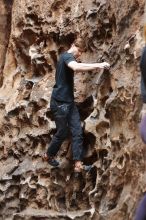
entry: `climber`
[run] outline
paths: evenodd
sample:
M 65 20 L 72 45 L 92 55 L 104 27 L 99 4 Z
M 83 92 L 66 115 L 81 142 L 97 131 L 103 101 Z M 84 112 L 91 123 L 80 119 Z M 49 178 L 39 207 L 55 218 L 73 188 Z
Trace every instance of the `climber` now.
M 141 73 L 141 91 L 143 103 L 142 109 L 140 114 L 141 116 L 140 131 L 141 137 L 144 143 L 146 143 L 146 44 L 143 49 L 143 53 L 142 53 L 140 65 Z M 144 33 L 145 43 L 146 41 L 146 23 L 144 26 Z
M 74 72 L 98 70 L 106 68 L 107 69 L 111 66 L 107 62 L 97 63 L 87 64 L 89 63 L 80 63 L 75 60 L 82 54 L 85 49 L 85 44 L 83 39 L 79 38 L 74 41 L 69 50 L 61 54 L 57 65 L 55 78 L 56 82 L 53 88 L 50 104 L 50 108 L 54 116 L 57 131 L 52 140 L 45 155 L 44 154 L 44 159 L 47 160 L 50 165 L 55 167 L 59 166 L 59 162 L 54 158 L 59 150 L 62 143 L 67 136 L 68 132 L 68 127 L 71 132 L 72 138 L 72 148 L 74 164 L 74 168 L 75 172 L 81 172 L 85 167 L 82 162 L 83 156 L 83 135 L 79 113 L 74 101 L 74 96 L 73 92 L 74 88 L 74 82 L 73 80 L 74 76 Z M 86 166 L 87 171 L 89 166 Z
M 143 49 L 143 50 L 140 63 L 141 75 L 141 92 L 143 104 L 142 109 L 140 113 L 141 120 L 140 125 L 140 134 L 143 141 L 146 145 L 146 44 Z M 146 194 L 145 194 L 142 199 L 136 211 L 135 220 L 146 220 Z M 146 23 L 144 26 L 144 33 L 145 43 L 146 41 Z

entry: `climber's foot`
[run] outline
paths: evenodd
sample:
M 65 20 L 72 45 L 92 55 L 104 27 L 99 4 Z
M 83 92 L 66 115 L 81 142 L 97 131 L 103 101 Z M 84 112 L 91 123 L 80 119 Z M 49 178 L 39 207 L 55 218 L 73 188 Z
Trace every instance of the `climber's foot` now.
M 55 167 L 59 166 L 59 162 L 53 157 L 49 156 L 45 153 L 43 156 L 43 160 L 48 162 L 49 164 L 50 165 L 54 167 Z
M 79 161 L 75 161 L 75 164 L 74 171 L 78 173 L 82 172 L 83 170 L 87 172 L 88 172 L 92 169 L 92 165 L 83 165 L 83 162 Z

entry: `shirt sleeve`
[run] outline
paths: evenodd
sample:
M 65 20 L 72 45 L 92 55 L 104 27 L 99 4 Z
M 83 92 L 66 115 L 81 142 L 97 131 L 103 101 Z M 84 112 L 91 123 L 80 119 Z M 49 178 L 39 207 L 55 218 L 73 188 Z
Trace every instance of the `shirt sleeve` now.
M 146 194 L 141 201 L 137 209 L 136 213 L 135 220 L 146 220 Z
M 140 63 L 141 75 L 141 93 L 143 100 L 144 103 L 146 103 L 146 47 L 145 47 L 142 54 Z
M 146 103 L 146 84 L 144 83 L 144 79 L 142 74 L 141 79 L 141 94 L 143 103 Z
M 67 66 L 71 61 L 76 61 L 74 57 L 71 53 L 66 53 L 64 56 L 64 61 Z

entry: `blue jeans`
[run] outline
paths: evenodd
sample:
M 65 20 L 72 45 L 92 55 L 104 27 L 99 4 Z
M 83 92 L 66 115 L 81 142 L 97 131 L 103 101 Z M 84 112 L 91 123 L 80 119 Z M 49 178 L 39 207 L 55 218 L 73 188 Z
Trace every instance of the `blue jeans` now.
M 51 99 L 50 107 L 54 117 L 57 130 L 56 134 L 54 135 L 52 140 L 48 148 L 47 152 L 48 156 L 55 156 L 59 150 L 61 145 L 68 135 L 68 130 L 72 131 L 71 132 L 72 138 L 72 146 L 73 160 L 82 160 L 83 156 L 83 135 L 80 118 L 78 110 L 74 102 L 70 103 L 66 103 L 58 101 L 52 98 Z

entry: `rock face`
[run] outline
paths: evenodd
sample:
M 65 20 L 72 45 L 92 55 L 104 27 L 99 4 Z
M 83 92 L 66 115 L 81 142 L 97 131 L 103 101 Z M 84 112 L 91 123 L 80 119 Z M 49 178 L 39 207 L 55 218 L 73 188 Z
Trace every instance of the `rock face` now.
M 140 96 L 140 79 L 139 62 L 142 48 L 144 44 L 142 37 L 142 20 L 144 13 L 144 0 L 132 0 L 112 1 L 102 0 L 63 0 L 41 0 L 1 0 L 0 11 L 0 70 L 1 74 L 0 103 L 0 196 L 0 219 L 7 220 L 32 220 L 36 219 L 43 220 L 54 219 L 65 220 L 69 219 L 82 220 L 90 219 L 95 220 L 132 220 L 139 200 L 145 190 L 146 175 L 145 170 L 145 147 L 140 139 L 138 130 L 139 114 L 142 103 Z M 54 82 L 55 66 L 60 53 L 69 47 L 77 36 L 82 36 L 87 45 L 87 52 L 80 57 L 83 62 L 99 62 L 104 60 L 110 62 L 111 66 L 110 72 L 104 71 L 89 73 L 79 73 L 75 75 L 75 95 L 82 119 L 84 132 L 85 157 L 84 164 L 95 164 L 91 171 L 87 173 L 82 173 L 76 178 L 73 171 L 70 138 L 64 142 L 58 156 L 61 163 L 61 168 L 51 169 L 41 158 L 42 153 L 45 152 L 55 130 L 55 125 L 49 107 L 50 96 Z

